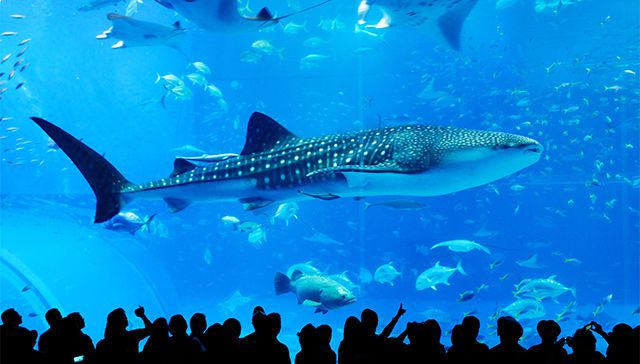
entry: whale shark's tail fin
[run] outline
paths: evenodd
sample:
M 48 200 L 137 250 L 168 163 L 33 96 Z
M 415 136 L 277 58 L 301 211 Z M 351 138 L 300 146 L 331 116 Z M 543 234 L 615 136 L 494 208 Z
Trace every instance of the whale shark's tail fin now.
M 82 142 L 60 128 L 45 120 L 37 117 L 30 118 L 45 132 L 72 161 L 80 171 L 91 187 L 97 199 L 96 209 L 94 222 L 98 223 L 106 221 L 118 214 L 124 202 L 121 196 L 121 190 L 130 183 L 115 167 L 102 156 Z

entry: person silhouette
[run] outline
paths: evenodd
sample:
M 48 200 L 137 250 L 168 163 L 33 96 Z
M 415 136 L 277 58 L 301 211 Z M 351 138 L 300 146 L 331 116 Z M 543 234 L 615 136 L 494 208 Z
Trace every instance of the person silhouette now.
M 393 356 L 393 351 L 396 346 L 387 341 L 391 334 L 400 317 L 406 313 L 406 311 L 401 303 L 396 314 L 379 335 L 376 332 L 379 320 L 376 312 L 368 308 L 363 310 L 361 314 L 361 321 L 363 344 L 366 351 L 361 354 L 369 357 L 366 360 L 372 363 L 381 363 L 387 360 L 391 356 Z
M 607 363 L 613 364 L 624 363 L 640 363 L 640 351 L 638 347 L 640 342 L 634 333 L 634 329 L 629 325 L 622 323 L 615 325 L 610 333 L 606 333 L 600 324 L 593 321 L 589 324 L 592 331 L 598 334 L 605 339 L 608 344 L 606 355 Z
M 22 317 L 14 308 L 10 308 L 2 312 L 0 316 L 2 323 L 0 326 L 0 363 L 7 364 L 37 362 L 41 359 L 39 353 L 34 350 L 37 338 L 37 332 L 34 330 L 29 330 L 21 326 L 22 322 Z
M 525 363 L 527 359 L 527 351 L 518 342 L 523 333 L 523 328 L 512 316 L 502 316 L 497 321 L 497 333 L 501 342 L 489 350 L 489 355 L 492 363 L 499 364 Z
M 446 352 L 444 346 L 440 343 L 441 333 L 441 329 L 437 321 L 431 319 L 422 323 L 414 322 L 408 323 L 405 332 L 409 340 L 409 344 L 406 349 L 405 360 L 408 364 L 429 362 L 435 364 L 445 363 L 446 357 Z M 401 334 L 400 337 L 402 338 L 405 336 Z
M 366 359 L 364 355 L 364 344 L 362 330 L 362 325 L 359 319 L 354 316 L 349 316 L 345 321 L 343 332 L 343 340 L 340 342 L 338 350 L 338 364 L 357 364 L 366 363 Z
M 304 326 L 297 334 L 301 350 L 296 355 L 294 360 L 295 364 L 318 364 L 323 363 L 319 356 L 319 340 L 317 330 L 313 325 L 309 323 Z
M 572 348 L 573 352 L 568 355 L 567 363 L 572 364 L 604 364 L 606 361 L 604 355 L 596 350 L 596 340 L 592 332 L 586 328 L 591 326 L 589 324 L 584 328 L 577 329 L 572 338 L 567 338 L 566 342 L 568 346 Z
M 290 364 L 291 362 L 289 351 L 285 345 L 279 341 L 277 337 L 281 330 L 281 316 L 277 313 L 271 313 L 266 316 L 267 328 L 265 331 L 266 336 L 262 337 L 263 341 L 260 346 L 263 352 L 268 360 L 265 362 L 276 364 L 281 363 L 286 364 Z
M 104 338 L 97 343 L 96 348 L 96 362 L 99 364 L 110 364 L 115 363 L 124 364 L 139 363 L 141 359 L 139 355 L 139 342 L 149 336 L 151 332 L 152 324 L 145 314 L 144 308 L 140 306 L 134 310 L 134 314 L 143 320 L 144 328 L 131 330 L 127 330 L 128 320 L 124 309 L 118 308 L 112 311 L 108 315 L 104 334 Z
M 222 323 L 222 338 L 223 342 L 221 346 L 221 350 L 219 353 L 215 354 L 219 360 L 209 360 L 209 362 L 230 363 L 235 363 L 241 361 L 240 342 L 241 326 L 240 321 L 234 318 L 229 318 Z
M 207 362 L 216 362 L 221 361 L 217 358 L 222 355 L 222 353 L 225 349 L 226 342 L 225 341 L 225 331 L 223 327 L 220 323 L 214 323 L 205 331 L 203 339 L 203 343 L 206 350 L 205 355 Z
M 49 327 L 40 337 L 38 341 L 38 349 L 43 355 L 45 359 L 48 363 L 55 364 L 63 363 L 64 361 L 62 350 L 61 329 L 61 325 L 63 317 L 59 310 L 56 308 L 50 308 L 45 314 L 45 318 L 49 326 Z
M 62 321 L 63 342 L 65 357 L 68 362 L 79 363 L 77 362 L 85 363 L 92 362 L 95 352 L 95 348 L 92 339 L 81 330 L 85 328 L 85 321 L 79 312 L 73 312 L 66 316 Z
M 317 327 L 316 329 L 318 336 L 318 341 L 320 352 L 320 357 L 326 357 L 326 363 L 330 363 L 335 364 L 337 360 L 336 353 L 332 349 L 330 345 L 332 337 L 332 328 L 328 325 L 324 324 Z
M 168 363 L 169 332 L 169 328 L 167 320 L 164 318 L 157 318 L 152 324 L 149 337 L 143 348 L 142 355 L 142 361 L 146 364 L 164 364 Z
M 200 359 L 202 351 L 199 343 L 187 334 L 187 324 L 186 320 L 182 315 L 178 314 L 171 317 L 169 323 L 169 330 L 170 334 L 168 352 L 169 363 L 176 364 L 190 364 L 195 363 Z
M 190 319 L 189 326 L 191 331 L 190 336 L 193 339 L 200 345 L 202 351 L 206 350 L 205 349 L 203 342 L 204 333 L 207 328 L 207 323 L 206 316 L 201 313 L 194 313 Z
M 488 361 L 489 354 L 489 350 L 488 346 L 477 341 L 477 337 L 480 329 L 480 321 L 474 316 L 466 316 L 460 325 L 455 326 L 451 336 L 452 345 L 447 352 L 447 359 L 449 363 L 463 363 L 476 362 L 480 363 Z
M 530 347 L 527 351 L 530 363 L 551 364 L 557 364 L 566 363 L 567 359 L 567 351 L 563 348 L 564 340 L 557 340 L 561 332 L 561 329 L 557 322 L 550 320 L 541 320 L 537 325 L 537 331 L 541 339 L 541 343 Z

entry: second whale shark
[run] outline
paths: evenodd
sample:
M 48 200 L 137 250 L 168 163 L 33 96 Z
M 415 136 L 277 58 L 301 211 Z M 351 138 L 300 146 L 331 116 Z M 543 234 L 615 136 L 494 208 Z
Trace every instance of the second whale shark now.
M 441 126 L 415 125 L 395 126 L 356 132 L 308 138 L 299 137 L 268 116 L 255 111 L 249 119 L 245 144 L 240 154 L 222 158 L 211 158 L 198 164 L 180 157 L 175 160 L 173 172 L 166 178 L 139 184 L 130 182 L 108 161 L 81 141 L 48 121 L 36 117 L 32 118 L 67 155 L 78 168 L 91 187 L 97 200 L 94 222 L 103 222 L 118 214 L 124 205 L 134 199 L 163 199 L 173 211 L 181 210 L 195 201 L 240 201 L 248 211 L 277 202 L 313 199 L 330 200 L 343 197 L 358 197 L 384 195 L 436 196 L 451 193 L 489 183 L 518 171 L 537 162 L 543 150 L 541 143 L 527 137 L 501 132 L 473 130 Z

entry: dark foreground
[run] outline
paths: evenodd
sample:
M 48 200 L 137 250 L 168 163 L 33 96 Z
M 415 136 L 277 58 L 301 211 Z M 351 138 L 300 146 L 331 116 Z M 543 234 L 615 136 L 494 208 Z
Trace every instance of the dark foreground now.
M 92 339 L 81 331 L 85 325 L 83 317 L 77 311 L 64 317 L 57 309 L 50 309 L 45 316 L 50 328 L 38 337 L 38 332 L 20 326 L 23 318 L 13 308 L 2 312 L 0 331 L 0 364 L 26 363 L 106 363 L 110 364 L 149 363 L 167 364 L 246 363 L 284 364 L 291 363 L 289 349 L 278 340 L 282 317 L 277 313 L 266 313 L 261 306 L 255 306 L 251 323 L 255 331 L 240 339 L 241 323 L 234 317 L 207 327 L 206 317 L 199 313 L 193 314 L 188 325 L 183 315 L 173 315 L 169 321 L 160 317 L 151 322 L 141 306 L 134 310 L 135 315 L 143 320 L 145 328 L 129 330 L 125 309 L 117 308 L 108 315 L 103 339 L 94 346 Z M 523 333 L 522 326 L 511 316 L 502 316 L 497 321 L 497 333 L 500 343 L 492 348 L 476 340 L 481 323 L 475 316 L 468 316 L 452 328 L 451 339 L 452 345 L 446 349 L 440 342 L 441 328 L 436 320 L 407 323 L 405 330 L 397 337 L 390 336 L 400 317 L 406 312 L 401 305 L 395 317 L 377 335 L 378 317 L 374 310 L 364 309 L 360 318 L 352 316 L 346 319 L 341 343 L 337 355 L 330 347 L 332 328 L 327 325 L 305 325 L 298 334 L 301 350 L 295 357 L 295 363 L 329 364 L 428 363 L 479 363 L 540 364 L 563 363 L 640 363 L 640 328 L 621 323 L 614 326 L 608 333 L 596 322 L 589 323 L 570 336 L 560 338 L 561 328 L 555 321 L 545 320 L 538 322 L 537 329 L 541 342 L 527 349 L 518 343 Z M 606 356 L 596 350 L 596 339 L 593 333 L 602 336 L 608 344 Z M 138 344 L 147 338 L 141 353 Z M 565 345 L 571 349 L 571 355 L 564 349 Z

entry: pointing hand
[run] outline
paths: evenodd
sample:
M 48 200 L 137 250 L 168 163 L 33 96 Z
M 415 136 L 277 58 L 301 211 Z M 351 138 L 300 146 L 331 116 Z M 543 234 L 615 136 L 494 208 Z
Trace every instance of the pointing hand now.
M 399 317 L 405 314 L 406 313 L 406 309 L 403 308 L 403 304 L 401 303 L 397 312 L 396 316 Z

